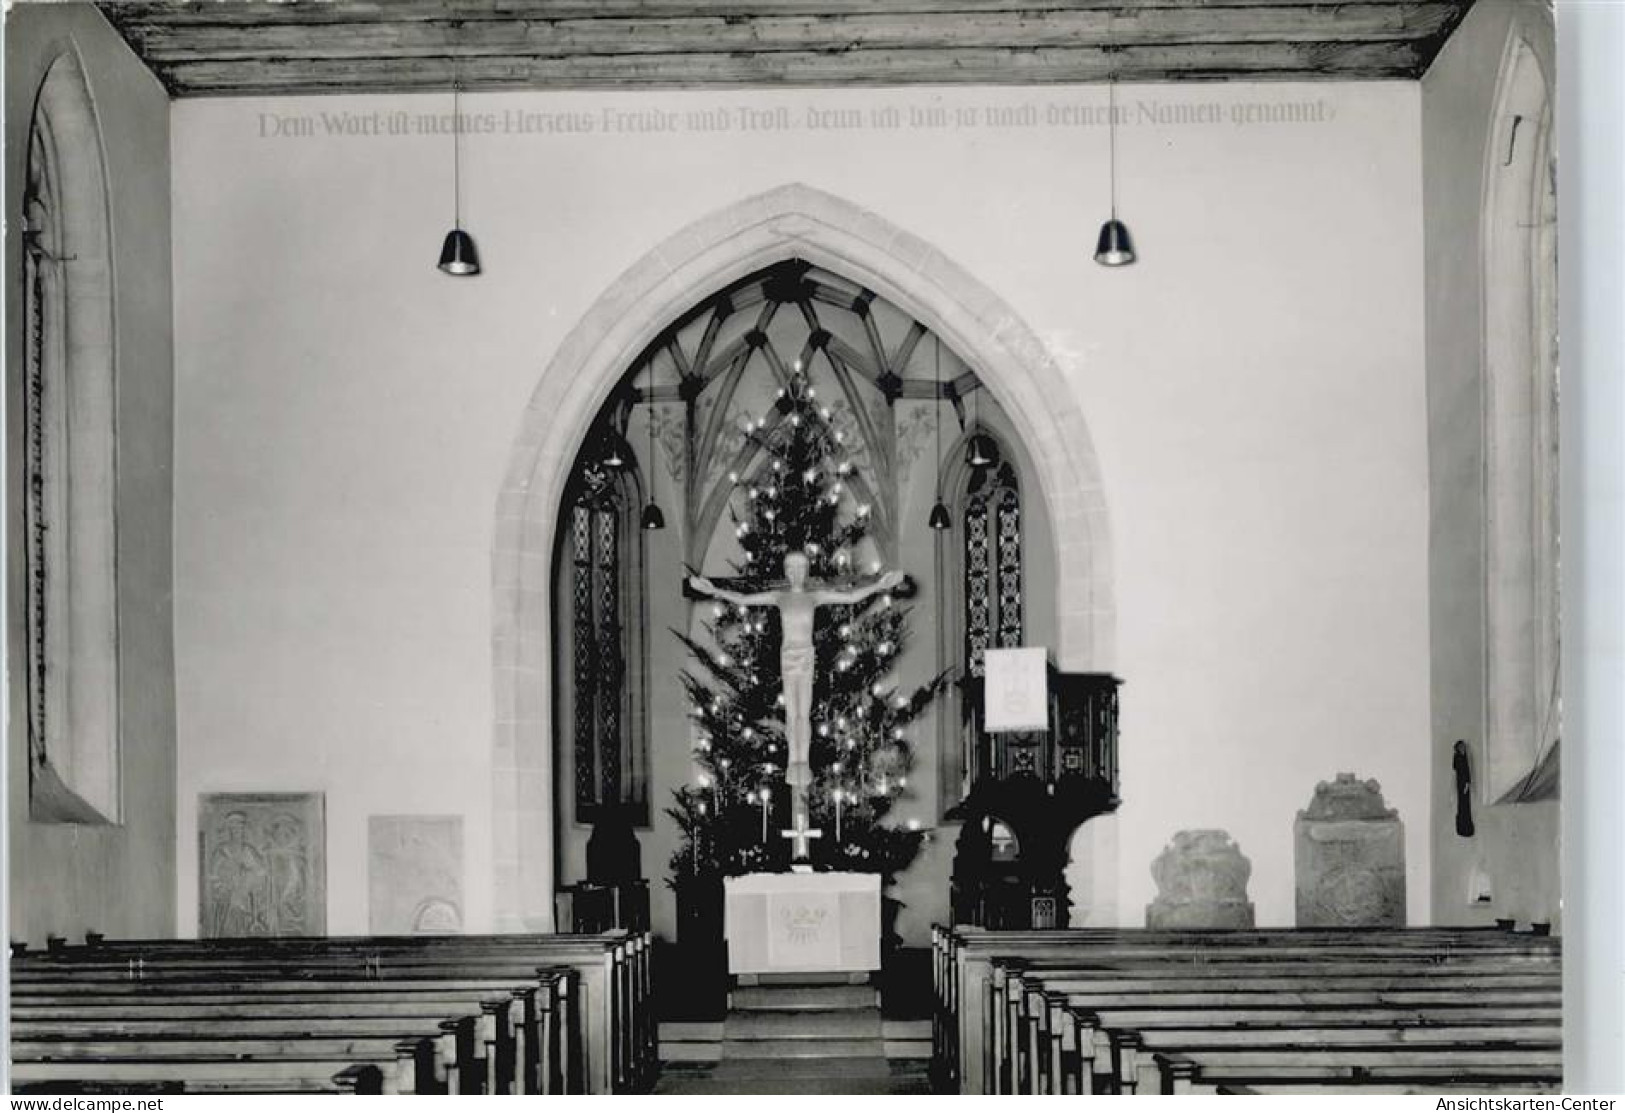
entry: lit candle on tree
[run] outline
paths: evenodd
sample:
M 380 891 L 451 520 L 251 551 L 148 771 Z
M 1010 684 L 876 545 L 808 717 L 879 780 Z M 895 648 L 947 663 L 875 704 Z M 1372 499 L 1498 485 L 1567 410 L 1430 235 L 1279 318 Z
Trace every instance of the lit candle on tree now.
M 843 790 L 838 784 L 834 791 L 835 815 L 835 835 L 836 843 L 838 846 L 841 840 L 842 820 Z M 842 765 L 839 761 L 832 764 L 832 772 L 838 775 L 842 772 Z

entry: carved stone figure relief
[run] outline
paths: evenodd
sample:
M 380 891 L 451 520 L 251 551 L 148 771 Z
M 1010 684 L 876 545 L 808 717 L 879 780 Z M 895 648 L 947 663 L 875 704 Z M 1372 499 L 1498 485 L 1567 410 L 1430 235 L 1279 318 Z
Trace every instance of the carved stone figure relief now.
M 324 798 L 320 793 L 256 793 L 252 794 L 202 794 L 198 816 L 200 845 L 199 934 L 206 938 L 325 934 L 325 843 Z

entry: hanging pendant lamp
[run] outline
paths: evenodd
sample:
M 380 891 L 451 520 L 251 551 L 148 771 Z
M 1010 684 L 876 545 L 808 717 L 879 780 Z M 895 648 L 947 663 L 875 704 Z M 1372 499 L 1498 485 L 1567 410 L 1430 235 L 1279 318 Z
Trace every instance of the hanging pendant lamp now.
M 1110 219 L 1101 226 L 1094 258 L 1098 264 L 1112 267 L 1129 265 L 1136 261 L 1136 255 L 1130 234 L 1126 226 L 1117 215 L 1116 127 L 1115 92 L 1116 79 L 1114 74 L 1109 84 L 1110 189 L 1111 201 Z
M 477 250 L 471 236 L 460 225 L 460 148 L 459 83 L 454 74 L 453 85 L 453 131 L 454 227 L 445 237 L 437 266 L 441 271 L 454 276 L 475 276 L 481 271 Z
M 653 423 L 654 412 L 652 395 L 653 391 L 653 372 L 650 368 L 650 394 L 647 418 L 649 450 L 647 464 L 649 487 L 649 501 L 642 511 L 641 528 L 648 531 L 664 530 L 665 526 L 664 514 L 654 498 L 655 454 L 655 439 Z
M 936 497 L 929 515 L 928 524 L 931 529 L 939 531 L 951 528 L 951 516 L 942 498 L 941 414 L 940 409 L 942 390 L 940 370 L 940 337 L 934 336 L 935 346 L 936 380 L 937 395 L 934 405 L 936 457 Z
M 974 469 L 982 470 L 995 466 L 998 461 L 998 450 L 994 440 L 979 427 L 979 393 L 982 388 L 977 386 L 978 393 L 973 400 L 974 411 L 972 420 L 973 432 L 966 444 L 965 457 L 967 464 Z

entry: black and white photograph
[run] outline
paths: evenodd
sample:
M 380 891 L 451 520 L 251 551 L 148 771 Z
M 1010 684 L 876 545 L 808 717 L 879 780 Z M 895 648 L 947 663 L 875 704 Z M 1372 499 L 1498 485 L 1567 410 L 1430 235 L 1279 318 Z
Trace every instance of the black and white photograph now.
M 1620 144 L 1574 145 L 1569 126 L 1597 109 L 1568 85 L 1581 16 L 1625 40 L 1611 0 L 372 0 L 12 0 L 4 18 L 7 1093 L 21 1095 L 1300 1095 L 1552 1096 L 1625 1090 L 1625 934 L 1602 881 L 1625 842 L 1619 722 L 1619 669 L 1619 598 L 1576 586 L 1587 570 L 1617 578 L 1619 480 L 1578 423 L 1618 417 L 1618 390 L 1569 321 L 1620 317 L 1565 271 L 1598 245 L 1617 264 L 1621 199 L 1574 186 Z

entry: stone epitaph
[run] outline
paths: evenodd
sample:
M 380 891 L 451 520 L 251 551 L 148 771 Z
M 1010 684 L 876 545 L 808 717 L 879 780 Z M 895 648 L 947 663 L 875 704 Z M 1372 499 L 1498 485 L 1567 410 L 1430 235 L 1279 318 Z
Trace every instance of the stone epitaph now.
M 325 930 L 325 843 L 324 798 L 321 793 L 201 793 L 198 810 L 200 852 L 199 935 L 204 938 L 323 934 Z
M 369 816 L 369 930 L 376 934 L 452 934 L 463 930 L 463 821 L 461 816 Z
M 1160 891 L 1145 913 L 1147 927 L 1153 929 L 1251 929 L 1254 925 L 1254 907 L 1245 893 L 1252 866 L 1227 831 L 1210 829 L 1180 831 L 1152 864 L 1151 871 Z
M 1333 782 L 1319 782 L 1309 807 L 1298 813 L 1295 828 L 1296 920 L 1299 927 L 1356 927 L 1403 926 L 1407 920 L 1403 826 L 1395 810 L 1387 808 L 1376 780 L 1359 781 L 1352 773 L 1339 773 Z

